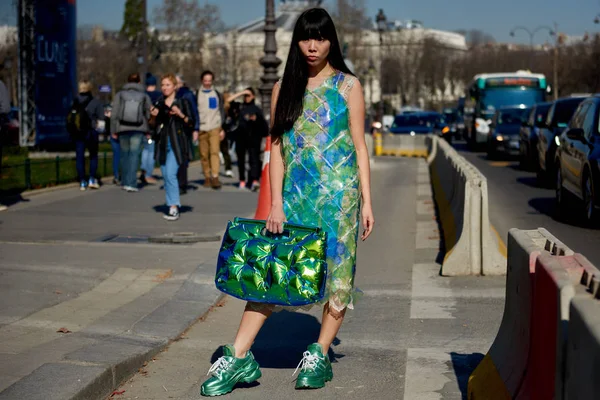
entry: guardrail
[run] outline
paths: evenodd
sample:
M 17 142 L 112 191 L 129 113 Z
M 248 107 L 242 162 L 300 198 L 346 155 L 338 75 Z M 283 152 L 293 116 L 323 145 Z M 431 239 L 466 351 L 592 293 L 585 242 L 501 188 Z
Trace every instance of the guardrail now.
M 543 228 L 530 231 L 512 229 L 509 234 L 508 249 L 508 267 L 504 316 L 498 333 L 488 353 L 469 378 L 468 399 L 541 399 L 597 399 L 600 392 L 600 309 L 600 271 L 581 254 L 574 254 L 570 249 Z
M 445 276 L 480 275 L 506 275 L 506 262 L 500 239 L 493 232 L 489 221 L 487 179 L 481 172 L 453 149 L 446 141 L 435 136 L 428 136 L 426 142 L 431 178 L 435 200 L 438 208 L 440 221 L 443 233 L 446 253 L 443 261 L 441 273 Z

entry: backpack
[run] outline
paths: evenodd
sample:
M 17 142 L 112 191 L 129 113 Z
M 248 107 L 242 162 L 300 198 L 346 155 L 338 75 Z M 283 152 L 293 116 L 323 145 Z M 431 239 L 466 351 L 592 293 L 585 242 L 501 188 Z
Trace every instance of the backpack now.
M 123 125 L 139 126 L 143 124 L 144 120 L 144 107 L 146 96 L 146 94 L 133 90 L 125 90 L 120 93 L 121 103 L 119 118 L 119 122 Z
M 76 97 L 67 116 L 66 123 L 66 127 L 69 134 L 73 137 L 81 137 L 86 135 L 92 128 L 92 121 L 86 109 L 92 99 L 91 97 L 82 103 Z

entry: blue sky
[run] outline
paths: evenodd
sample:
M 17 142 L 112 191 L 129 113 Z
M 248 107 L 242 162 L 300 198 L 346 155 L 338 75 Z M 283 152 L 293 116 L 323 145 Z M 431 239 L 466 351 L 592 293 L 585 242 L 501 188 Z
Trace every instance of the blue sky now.
M 411 1 L 389 0 L 365 0 L 369 15 L 375 16 L 379 8 L 383 8 L 389 19 L 415 19 L 423 21 L 427 27 L 447 30 L 468 29 L 479 29 L 490 33 L 499 41 L 510 41 L 525 42 L 529 40 L 527 35 L 521 32 L 514 39 L 509 36 L 510 29 L 518 24 L 533 28 L 539 25 L 551 25 L 556 21 L 559 25 L 559 30 L 569 35 L 581 35 L 587 32 L 600 31 L 600 26 L 593 23 L 594 17 L 600 13 L 600 0 L 574 0 L 568 2 L 564 0 L 425 0 Z M 125 0 L 77 0 L 78 24 L 99 24 L 111 29 L 120 28 Z M 236 25 L 261 16 L 264 12 L 264 0 L 211 0 L 221 8 L 221 17 L 227 25 Z M 4 16 L 12 0 L 0 0 L 0 23 L 11 22 Z M 162 0 L 148 0 L 148 7 L 151 11 Z M 541 33 L 536 36 L 536 43 L 547 41 L 547 35 Z M 326 0 L 326 6 L 335 2 L 335 0 Z

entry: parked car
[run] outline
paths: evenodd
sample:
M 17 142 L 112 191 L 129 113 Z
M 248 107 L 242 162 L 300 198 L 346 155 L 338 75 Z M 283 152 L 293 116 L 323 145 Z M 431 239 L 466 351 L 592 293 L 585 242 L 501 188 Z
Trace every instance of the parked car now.
M 539 103 L 533 106 L 527 119 L 523 124 L 520 130 L 520 140 L 519 144 L 520 158 L 520 168 L 526 170 L 530 170 L 536 167 L 538 163 L 537 154 L 537 145 L 539 129 L 543 127 L 546 121 L 547 115 L 552 103 Z
M 539 130 L 538 134 L 537 153 L 538 163 L 536 167 L 537 176 L 540 183 L 547 183 L 549 177 L 555 176 L 555 164 L 554 164 L 557 145 L 557 138 L 567 126 L 575 111 L 581 102 L 587 98 L 583 96 L 574 96 L 572 97 L 557 99 L 550 107 L 545 123 Z
M 488 137 L 487 150 L 488 158 L 493 159 L 500 155 L 511 156 L 515 156 L 519 155 L 519 132 L 524 121 L 530 113 L 530 109 L 518 106 L 513 107 L 504 107 L 497 109 L 493 117 Z
M 450 130 L 449 134 L 452 138 L 459 139 L 462 137 L 462 130 L 464 130 L 464 122 L 461 118 L 459 113 L 457 109 L 453 108 L 445 108 L 443 112 L 444 119 Z
M 409 134 L 413 136 L 420 134 L 444 134 L 450 131 L 449 130 L 442 115 L 436 112 L 416 112 L 414 113 L 397 115 L 390 129 L 390 133 L 395 134 Z
M 594 96 L 583 101 L 578 107 L 568 126 L 558 138 L 558 145 L 556 153 L 556 198 L 557 210 L 560 214 L 573 209 L 567 206 L 569 193 L 581 200 L 583 205 L 583 215 L 587 224 L 597 224 L 600 217 L 600 123 L 599 119 L 600 103 L 600 96 Z

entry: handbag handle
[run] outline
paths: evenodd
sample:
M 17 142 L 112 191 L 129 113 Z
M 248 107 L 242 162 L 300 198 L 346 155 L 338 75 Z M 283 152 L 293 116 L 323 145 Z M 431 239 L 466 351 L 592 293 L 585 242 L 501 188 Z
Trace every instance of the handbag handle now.
M 299 230 L 303 231 L 320 233 L 322 229 L 319 227 L 308 226 L 296 224 L 285 222 L 283 226 L 284 230 Z M 235 223 L 248 223 L 267 227 L 266 226 L 266 220 L 259 220 L 236 217 L 234 220 Z

